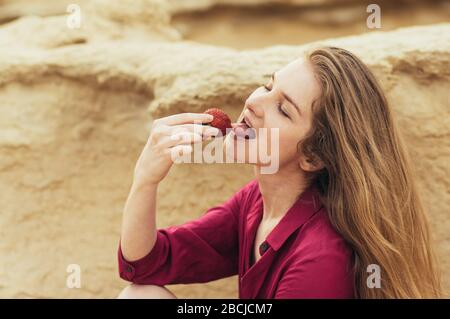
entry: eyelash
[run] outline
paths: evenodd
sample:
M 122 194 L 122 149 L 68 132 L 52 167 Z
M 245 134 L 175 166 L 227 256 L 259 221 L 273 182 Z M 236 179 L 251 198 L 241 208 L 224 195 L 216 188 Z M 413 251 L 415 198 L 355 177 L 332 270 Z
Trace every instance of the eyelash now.
M 281 103 L 279 101 L 277 104 L 278 111 L 283 115 L 288 118 L 289 118 L 289 117 L 286 112 L 285 113 L 281 107 Z M 266 91 L 270 91 L 270 88 L 266 85 L 263 86 Z

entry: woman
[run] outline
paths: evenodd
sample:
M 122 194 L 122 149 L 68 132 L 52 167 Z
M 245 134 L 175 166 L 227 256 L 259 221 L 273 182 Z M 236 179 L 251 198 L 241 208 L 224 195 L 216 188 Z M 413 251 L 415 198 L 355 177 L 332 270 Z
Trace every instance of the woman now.
M 121 292 L 121 298 L 170 298 L 174 296 L 164 284 L 204 282 L 239 274 L 239 297 L 245 298 L 424 298 L 440 296 L 440 286 L 431 245 L 427 220 L 414 181 L 406 151 L 392 117 L 391 111 L 382 90 L 371 72 L 358 58 L 344 49 L 327 47 L 314 50 L 276 72 L 267 84 L 255 90 L 246 101 L 243 113 L 246 123 L 253 128 L 278 128 L 279 154 L 279 170 L 274 174 L 260 174 L 261 163 L 255 163 L 255 178 L 226 202 L 209 210 L 206 214 L 194 221 L 160 230 L 155 229 L 155 207 L 157 187 L 172 165 L 170 150 L 192 152 L 192 144 L 217 133 L 214 128 L 200 125 L 203 136 L 190 132 L 187 140 L 173 138 L 172 133 L 181 127 L 193 130 L 194 121 L 210 122 L 211 116 L 203 114 L 180 114 L 156 120 L 148 141 L 136 165 L 133 185 L 125 206 L 121 242 L 119 246 L 119 265 L 121 277 L 134 283 Z M 250 140 L 244 140 L 248 155 Z

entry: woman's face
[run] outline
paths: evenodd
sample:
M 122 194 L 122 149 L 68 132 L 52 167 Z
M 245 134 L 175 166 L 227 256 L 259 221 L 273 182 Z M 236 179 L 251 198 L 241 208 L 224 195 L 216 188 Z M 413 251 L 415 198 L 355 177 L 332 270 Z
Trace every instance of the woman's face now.
M 319 96 L 320 88 L 315 78 L 311 65 L 302 58 L 290 63 L 278 71 L 263 85 L 257 88 L 247 99 L 242 113 L 238 121 L 239 123 L 245 116 L 245 120 L 255 131 L 255 139 L 237 139 L 232 132 L 230 137 L 225 142 L 227 147 L 234 147 L 236 157 L 236 148 L 238 143 L 245 143 L 245 162 L 249 164 L 249 152 L 258 152 L 258 144 L 264 143 L 270 153 L 274 154 L 274 142 L 278 143 L 279 164 L 280 168 L 290 165 L 298 165 L 303 169 L 308 170 L 308 167 L 302 167 L 302 160 L 297 148 L 298 142 L 303 139 L 310 129 L 312 121 L 311 107 L 313 100 Z M 266 128 L 267 136 L 261 133 L 261 128 Z M 272 128 L 278 129 L 278 138 L 274 139 L 276 135 Z M 228 145 L 233 138 L 235 142 L 233 146 Z M 257 165 L 262 165 L 258 155 Z

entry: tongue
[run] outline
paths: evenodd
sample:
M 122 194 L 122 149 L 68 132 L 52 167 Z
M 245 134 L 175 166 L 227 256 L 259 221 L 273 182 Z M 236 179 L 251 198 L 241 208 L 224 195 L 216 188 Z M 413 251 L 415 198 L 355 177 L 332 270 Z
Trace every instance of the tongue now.
M 237 137 L 241 138 L 250 139 L 254 139 L 255 137 L 255 131 L 254 129 L 249 127 L 244 123 L 240 123 L 233 127 L 233 131 L 236 135 Z

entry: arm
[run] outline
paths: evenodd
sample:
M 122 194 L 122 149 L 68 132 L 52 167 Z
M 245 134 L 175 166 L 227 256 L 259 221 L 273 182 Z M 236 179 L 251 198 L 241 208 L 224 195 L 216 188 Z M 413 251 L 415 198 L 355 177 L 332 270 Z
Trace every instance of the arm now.
M 206 114 L 182 113 L 155 120 L 153 123 L 149 138 L 135 166 L 133 183 L 124 208 L 121 239 L 121 249 L 125 258 L 131 261 L 137 260 L 148 254 L 153 247 L 156 240 L 156 200 L 158 184 L 167 174 L 173 163 L 174 154 L 189 154 L 193 150 L 192 143 L 201 143 L 204 138 L 218 134 L 218 129 L 200 124 L 212 121 L 212 116 Z
M 132 262 L 125 259 L 120 248 L 118 254 L 120 276 L 124 279 L 139 284 L 148 284 L 161 285 L 181 283 L 185 284 L 206 282 L 230 276 L 237 273 L 239 244 L 238 239 L 238 222 L 239 206 L 242 199 L 243 189 L 224 203 L 209 209 L 204 215 L 195 220 L 187 222 L 181 225 L 160 229 L 156 233 L 156 240 L 153 248 L 146 256 Z
M 157 185 L 149 184 L 141 184 L 133 183 L 124 208 L 122 225 L 121 248 L 124 258 L 130 261 L 134 261 L 140 259 L 149 253 L 152 249 L 156 240 L 157 235 L 156 230 L 156 207 Z

